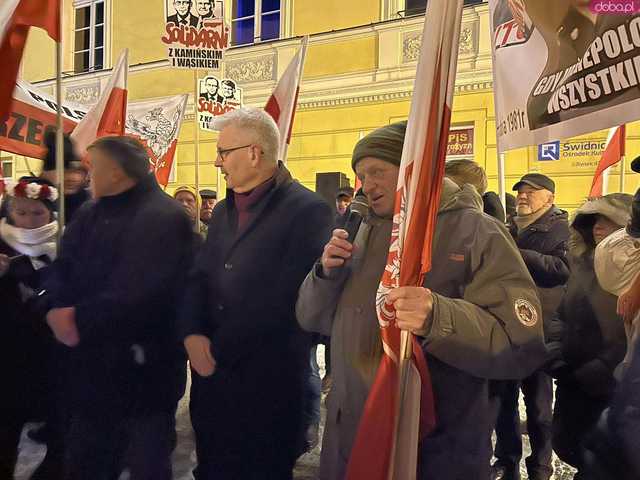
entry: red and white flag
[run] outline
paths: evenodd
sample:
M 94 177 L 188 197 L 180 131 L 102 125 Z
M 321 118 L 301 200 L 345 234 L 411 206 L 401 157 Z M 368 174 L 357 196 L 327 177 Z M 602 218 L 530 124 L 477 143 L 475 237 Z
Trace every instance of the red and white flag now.
M 286 163 L 287 148 L 290 142 L 295 114 L 296 110 L 301 78 L 303 71 L 308 41 L 308 36 L 304 36 L 301 47 L 293 58 L 277 84 L 264 109 L 270 114 L 277 124 L 280 132 L 280 145 L 278 158 Z
M 1 0 L 0 5 L 0 57 L 2 64 L 0 71 L 0 118 L 8 112 L 10 106 L 12 93 L 15 85 L 29 30 L 32 26 L 41 28 L 47 31 L 48 35 L 57 42 L 61 41 L 59 22 L 61 4 L 60 0 Z
M 417 477 L 418 441 L 435 427 L 436 419 L 430 377 L 421 346 L 413 336 L 398 329 L 395 318 L 395 308 L 386 300 L 389 291 L 401 286 L 422 286 L 425 274 L 431 269 L 432 242 L 442 186 L 456 70 L 463 0 L 431 0 L 428 4 L 410 112 L 401 160 L 388 261 L 381 281 L 376 300 L 384 353 L 364 410 L 351 454 L 346 479 L 351 480 L 412 480 Z
M 620 126 L 610 129 L 607 140 L 605 149 L 600 160 L 595 173 L 589 195 L 589 198 L 596 198 L 607 194 L 609 168 L 621 161 L 625 154 L 626 128 L 624 124 Z
M 178 142 L 178 137 L 187 105 L 188 95 L 176 96 L 133 103 L 128 105 L 126 128 L 126 134 L 134 137 L 141 141 L 148 151 L 152 168 L 159 184 L 166 188 L 169 181 Z
M 87 147 L 99 138 L 111 135 L 124 135 L 125 131 L 127 103 L 128 50 L 125 49 L 121 54 L 104 91 L 97 103 L 78 124 L 71 135 L 78 153 L 82 158 L 86 156 Z

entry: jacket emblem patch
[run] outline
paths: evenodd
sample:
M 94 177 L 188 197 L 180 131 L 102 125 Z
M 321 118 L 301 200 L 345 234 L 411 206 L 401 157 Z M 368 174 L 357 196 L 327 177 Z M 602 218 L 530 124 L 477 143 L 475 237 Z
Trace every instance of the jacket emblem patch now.
M 538 321 L 538 313 L 533 305 L 528 301 L 524 299 L 517 299 L 515 302 L 515 312 L 518 319 L 522 324 L 528 327 L 532 327 L 536 325 Z

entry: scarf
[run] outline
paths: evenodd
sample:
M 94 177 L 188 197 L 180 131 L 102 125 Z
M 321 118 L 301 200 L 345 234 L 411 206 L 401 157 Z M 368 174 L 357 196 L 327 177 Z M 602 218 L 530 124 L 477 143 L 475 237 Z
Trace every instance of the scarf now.
M 519 233 L 534 223 L 542 217 L 546 213 L 551 209 L 552 205 L 544 206 L 537 211 L 527 215 L 516 215 L 513 220 L 517 226 L 518 232 Z
M 58 232 L 58 223 L 55 221 L 36 229 L 24 229 L 8 224 L 5 217 L 0 222 L 0 237 L 12 248 L 20 254 L 28 256 L 34 259 L 46 255 L 51 261 L 55 260 L 57 251 L 56 242 L 56 236 Z

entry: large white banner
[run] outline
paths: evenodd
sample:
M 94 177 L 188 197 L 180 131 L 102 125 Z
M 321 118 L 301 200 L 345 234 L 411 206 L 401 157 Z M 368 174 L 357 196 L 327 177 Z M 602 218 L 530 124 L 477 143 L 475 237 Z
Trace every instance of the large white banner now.
M 493 47 L 494 87 L 498 149 L 503 151 L 592 132 L 640 119 L 640 14 L 633 12 L 613 15 L 597 9 L 598 2 L 587 2 L 580 0 L 489 0 Z

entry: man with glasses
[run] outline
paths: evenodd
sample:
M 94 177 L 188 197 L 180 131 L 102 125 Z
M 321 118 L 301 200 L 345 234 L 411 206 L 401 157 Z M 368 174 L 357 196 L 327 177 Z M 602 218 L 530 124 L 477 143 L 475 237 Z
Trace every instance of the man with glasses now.
M 567 244 L 569 237 L 568 214 L 554 206 L 555 194 L 555 183 L 547 176 L 536 173 L 525 174 L 512 190 L 517 191 L 517 215 L 513 217 L 512 234 L 537 288 L 542 305 L 543 322 L 545 333 L 560 303 L 569 274 L 567 255 Z M 527 417 L 527 426 L 532 452 L 525 462 L 530 480 L 548 480 L 552 474 L 552 404 L 553 400 L 552 379 L 541 370 L 520 382 L 493 382 L 492 389 L 499 406 L 496 428 L 497 440 L 495 450 L 496 462 L 493 469 L 494 479 L 520 480 L 519 464 L 522 454 L 522 446 L 518 408 L 519 391 L 521 386 L 524 395 Z
M 309 360 L 310 338 L 298 328 L 295 313 L 298 289 L 328 240 L 332 225 L 331 210 L 321 198 L 297 182 L 278 159 L 279 131 L 273 119 L 260 108 L 241 108 L 221 117 L 215 166 L 220 168 L 229 189 L 225 199 L 219 202 L 209 224 L 208 237 L 189 280 L 179 325 L 192 368 L 191 415 L 196 437 L 198 465 L 194 475 L 197 480 L 256 479 L 291 479 L 297 455 L 304 446 L 303 397 Z
M 191 13 L 192 4 L 192 0 L 174 0 L 173 4 L 176 14 L 167 17 L 167 23 L 173 23 L 177 26 L 189 26 L 198 27 L 199 18 Z

